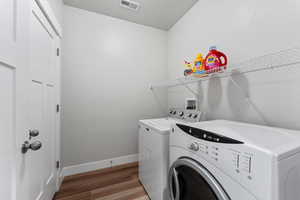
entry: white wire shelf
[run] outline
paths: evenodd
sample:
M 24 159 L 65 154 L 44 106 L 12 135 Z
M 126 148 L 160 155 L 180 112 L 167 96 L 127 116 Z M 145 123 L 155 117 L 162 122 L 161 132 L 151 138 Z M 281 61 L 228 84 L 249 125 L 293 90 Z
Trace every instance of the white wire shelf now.
M 237 64 L 233 64 L 228 67 L 230 69 L 223 71 L 219 72 L 211 73 L 204 77 L 199 78 L 191 76 L 183 77 L 171 80 L 164 81 L 152 84 L 150 87 L 151 89 L 160 88 L 164 88 L 164 87 L 168 88 L 180 86 L 185 85 L 183 86 L 201 81 L 205 81 L 209 80 L 213 78 L 220 78 L 232 76 L 234 74 L 243 74 L 257 72 L 259 71 L 272 70 L 279 68 L 294 66 L 300 63 L 300 48 L 297 47 L 276 52 L 253 58 Z

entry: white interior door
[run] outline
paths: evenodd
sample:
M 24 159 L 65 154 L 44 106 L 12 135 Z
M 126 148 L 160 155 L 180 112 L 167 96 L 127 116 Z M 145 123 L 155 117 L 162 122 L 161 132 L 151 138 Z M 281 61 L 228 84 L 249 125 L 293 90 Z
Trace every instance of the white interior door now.
M 46 199 L 50 199 L 56 190 L 56 159 L 55 155 L 56 151 L 55 137 L 56 129 L 55 123 L 56 101 L 56 86 L 55 76 L 56 66 L 55 57 L 56 49 L 55 34 L 47 19 L 42 12 L 36 3 L 33 0 L 32 10 L 30 18 L 30 73 L 31 77 L 30 86 L 30 95 L 29 102 L 30 114 L 29 114 L 31 129 L 34 130 L 38 130 L 39 135 L 30 139 L 29 144 L 38 141 L 42 143 L 42 148 L 35 152 L 31 152 L 28 156 L 28 164 L 26 171 L 30 179 L 29 198 L 33 200 Z
M 0 199 L 10 200 L 15 198 L 16 192 L 16 181 L 15 177 L 16 173 L 15 164 L 16 147 L 15 120 L 15 85 L 16 61 L 15 57 L 16 47 L 15 31 L 16 23 L 15 24 L 16 16 L 15 0 L 0 0 L 0 25 L 1 29 L 0 34 L 0 135 L 2 143 L 0 146 Z
M 55 163 L 57 155 L 56 146 L 57 134 L 59 134 L 57 119 L 59 115 L 56 112 L 56 105 L 59 100 L 59 88 L 56 51 L 57 42 L 58 40 L 47 20 L 34 0 L 29 1 L 19 0 L 0 0 L 0 7 L 0 94 L 0 135 L 3 142 L 0 146 L 0 200 L 50 200 L 56 189 L 56 181 L 57 175 Z M 43 146 L 39 149 L 35 145 L 27 146 L 38 151 L 29 150 L 25 153 L 22 152 L 22 146 L 26 140 L 30 144 L 40 141 Z M 32 131 L 35 137 L 30 137 L 29 130 L 38 130 L 39 136 L 36 131 Z

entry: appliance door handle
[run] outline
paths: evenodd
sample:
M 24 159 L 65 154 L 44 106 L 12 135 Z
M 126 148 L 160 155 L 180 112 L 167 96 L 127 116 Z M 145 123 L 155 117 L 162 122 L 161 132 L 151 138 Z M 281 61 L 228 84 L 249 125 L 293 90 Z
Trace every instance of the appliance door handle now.
M 178 174 L 175 168 L 174 169 L 173 167 L 169 169 L 169 173 L 168 184 L 169 184 L 168 189 L 170 200 L 179 200 L 180 198 L 180 187 L 178 178 Z M 176 194 L 174 194 L 173 187 L 174 183 L 175 185 Z
M 193 160 L 188 158 L 181 158 L 174 162 L 169 171 L 168 183 L 170 198 L 172 200 L 180 200 L 180 187 L 178 179 L 178 173 L 175 169 L 182 166 L 190 168 L 196 172 L 198 173 L 199 177 L 200 177 L 205 180 L 210 189 L 212 190 L 217 197 L 218 200 L 229 200 L 231 199 L 220 184 L 215 178 L 206 168 L 196 161 Z M 176 197 L 174 197 L 173 190 L 173 176 L 175 176 Z M 177 179 L 177 184 L 176 182 Z
M 174 179 L 175 181 L 174 180 L 175 184 L 176 192 L 175 196 L 175 200 L 179 200 L 180 196 L 180 189 L 178 177 L 178 174 L 175 168 L 173 168 Z

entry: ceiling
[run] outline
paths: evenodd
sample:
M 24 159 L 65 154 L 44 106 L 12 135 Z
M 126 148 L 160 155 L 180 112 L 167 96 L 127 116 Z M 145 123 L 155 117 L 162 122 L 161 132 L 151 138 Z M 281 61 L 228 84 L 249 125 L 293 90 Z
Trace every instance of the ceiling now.
M 64 0 L 64 3 L 67 5 L 94 12 L 130 21 L 136 23 L 161 29 L 168 30 L 188 11 L 198 0 L 133 0 L 136 2 L 140 3 L 140 8 L 138 12 L 134 11 L 124 8 L 120 6 L 120 0 Z

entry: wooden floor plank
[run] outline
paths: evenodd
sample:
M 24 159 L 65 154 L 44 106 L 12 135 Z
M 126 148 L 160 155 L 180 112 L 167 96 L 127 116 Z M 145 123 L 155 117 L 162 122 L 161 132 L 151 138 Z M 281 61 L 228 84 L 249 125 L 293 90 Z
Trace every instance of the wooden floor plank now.
M 108 173 L 110 173 L 118 171 L 125 169 L 133 168 L 137 168 L 138 166 L 138 162 L 133 162 L 135 163 L 131 163 L 117 166 L 109 168 L 101 169 L 102 170 L 97 170 L 89 172 L 83 173 L 78 174 L 65 177 L 64 180 L 65 183 L 70 181 L 74 181 L 74 180 L 87 178 L 92 177 L 98 175 L 102 175 Z
M 92 197 L 91 192 L 83 192 L 85 193 L 71 194 L 71 195 L 59 198 L 60 197 L 56 196 L 55 197 L 54 199 L 59 200 L 89 200 L 93 199 L 91 197 L 91 195 Z
M 146 195 L 138 198 L 132 199 L 135 200 L 150 200 L 150 198 Z
M 134 188 L 119 192 L 115 193 L 111 195 L 106 196 L 94 199 L 97 200 L 121 200 L 122 198 L 125 199 L 130 199 L 130 197 L 133 196 L 131 199 L 133 199 L 137 197 L 145 195 L 144 194 L 144 190 L 141 186 L 139 187 Z
M 141 186 L 139 182 L 138 178 L 134 178 L 133 180 L 123 182 L 116 184 L 110 185 L 106 187 L 101 188 L 91 191 L 92 198 L 97 198 L 110 195 L 115 193 L 138 187 L 140 187 Z
M 138 177 L 138 163 L 131 163 L 128 164 L 110 168 L 79 174 L 67 177 L 65 177 L 60 190 L 55 196 L 53 200 L 150 200 L 146 193 L 143 187 L 140 183 Z
M 126 181 L 132 180 L 135 176 L 133 176 L 137 174 L 137 169 L 126 169 L 117 172 L 113 172 L 109 174 L 106 174 L 102 176 L 95 176 L 88 179 L 83 179 L 82 181 L 78 180 L 71 182 L 66 183 L 65 185 L 63 184 L 61 188 L 61 192 L 59 195 L 60 197 L 69 195 L 73 193 L 80 193 L 93 190 L 98 188 L 105 187 L 105 186 L 120 183 Z
M 108 179 L 111 177 L 115 177 L 125 175 L 125 176 L 131 174 L 136 174 L 137 172 L 137 167 L 133 167 L 135 168 L 126 168 L 122 169 L 107 173 L 100 173 L 92 175 L 88 174 L 87 176 L 82 176 L 79 178 L 74 179 L 66 181 L 63 182 L 63 188 L 73 187 L 71 186 L 76 185 L 79 183 L 87 182 L 92 183 L 90 182 L 99 180 L 100 177 L 103 179 L 101 180 Z

